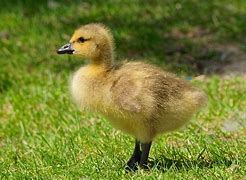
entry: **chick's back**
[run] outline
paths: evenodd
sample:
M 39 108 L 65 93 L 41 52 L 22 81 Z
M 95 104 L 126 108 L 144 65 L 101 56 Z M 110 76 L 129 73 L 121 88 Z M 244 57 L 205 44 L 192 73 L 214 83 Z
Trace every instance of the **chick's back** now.
M 121 108 L 132 113 L 142 113 L 146 117 L 158 118 L 158 116 L 162 116 L 164 112 L 165 113 L 181 113 L 178 111 L 188 111 L 190 113 L 204 104 L 206 98 L 205 97 L 204 93 L 194 87 L 189 83 L 184 80 L 178 78 L 174 75 L 170 73 L 163 71 L 157 67 L 147 64 L 139 62 L 132 62 L 114 67 L 111 71 L 113 79 L 109 80 L 113 82 L 110 88 L 110 93 L 111 91 L 113 101 Z

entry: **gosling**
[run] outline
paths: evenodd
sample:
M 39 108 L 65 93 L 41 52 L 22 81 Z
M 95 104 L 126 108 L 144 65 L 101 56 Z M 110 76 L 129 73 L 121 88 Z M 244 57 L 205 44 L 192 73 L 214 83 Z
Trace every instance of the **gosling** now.
M 157 67 L 141 62 L 128 62 L 116 65 L 114 62 L 114 44 L 112 35 L 109 29 L 101 24 L 87 24 L 76 30 L 69 42 L 56 51 L 59 54 L 70 54 L 77 55 L 89 60 L 89 63 L 75 72 L 72 78 L 70 87 L 72 96 L 74 100 L 83 112 L 88 112 L 99 113 L 108 119 L 112 126 L 136 138 L 134 151 L 125 168 L 132 170 L 136 170 L 139 165 L 142 168 L 148 168 L 147 163 L 152 142 L 158 134 L 164 133 L 176 130 L 181 127 L 189 121 L 194 113 L 198 111 L 206 102 L 206 95 L 186 81 L 178 78 L 174 75 L 164 71 Z

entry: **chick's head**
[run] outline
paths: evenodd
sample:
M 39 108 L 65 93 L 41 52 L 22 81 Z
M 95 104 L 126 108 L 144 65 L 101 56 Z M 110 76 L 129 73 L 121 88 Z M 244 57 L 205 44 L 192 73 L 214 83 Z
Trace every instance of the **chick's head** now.
M 106 59 L 112 59 L 113 57 L 113 53 L 114 45 L 112 36 L 109 30 L 104 26 L 100 24 L 89 24 L 81 27 L 76 30 L 72 36 L 68 44 L 66 44 L 59 49 L 57 51 L 58 54 L 72 54 L 84 57 L 84 58 L 89 59 L 95 61 L 102 61 Z

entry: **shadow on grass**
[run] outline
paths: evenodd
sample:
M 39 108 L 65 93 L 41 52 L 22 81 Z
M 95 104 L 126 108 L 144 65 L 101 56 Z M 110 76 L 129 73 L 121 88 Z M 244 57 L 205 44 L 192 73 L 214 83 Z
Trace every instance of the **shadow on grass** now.
M 150 168 L 155 168 L 164 172 L 172 168 L 179 170 L 186 170 L 193 169 L 196 167 L 201 168 L 199 169 L 206 168 L 211 168 L 219 164 L 223 164 L 223 166 L 229 167 L 232 163 L 232 161 L 227 159 L 224 157 L 220 157 L 220 159 L 216 159 L 218 160 L 212 158 L 210 159 L 206 159 L 203 157 L 199 155 L 199 156 L 196 160 L 182 159 L 183 160 L 179 159 L 175 160 L 176 159 L 170 159 L 164 156 L 160 156 L 159 158 L 152 160 L 150 160 L 149 164 Z
M 164 171 L 162 172 L 169 170 L 167 169 L 173 168 L 178 170 L 185 169 L 191 169 L 195 167 L 204 168 L 210 168 L 213 166 L 214 162 L 209 162 L 202 159 L 196 160 L 178 160 L 170 159 L 164 156 L 162 156 L 152 161 L 150 161 L 149 166 L 152 168 L 156 168 L 159 170 Z
M 3 72 L 1 72 L 0 77 L 0 95 L 9 89 L 13 86 L 13 77 L 6 72 L 1 73 Z

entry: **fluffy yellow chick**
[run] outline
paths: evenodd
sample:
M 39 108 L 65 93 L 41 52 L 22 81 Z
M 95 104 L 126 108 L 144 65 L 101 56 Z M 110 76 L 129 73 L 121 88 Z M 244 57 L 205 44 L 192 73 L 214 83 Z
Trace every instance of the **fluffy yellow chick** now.
M 88 24 L 81 27 L 75 31 L 69 43 L 57 50 L 57 54 L 69 54 L 78 55 L 88 60 L 88 64 L 82 67 L 74 73 L 71 83 L 71 93 L 75 102 L 77 103 L 82 111 L 89 112 L 99 113 L 106 117 L 115 128 L 131 135 L 136 138 L 135 148 L 132 156 L 127 164 L 127 168 L 135 170 L 138 164 L 141 167 L 146 167 L 152 140 L 159 134 L 172 131 L 181 127 L 189 121 L 194 113 L 206 103 L 206 95 L 201 91 L 194 87 L 190 83 L 178 78 L 174 75 L 164 71 L 157 67 L 140 62 L 129 62 L 118 65 L 114 64 L 114 47 L 113 38 L 108 28 L 101 24 Z

